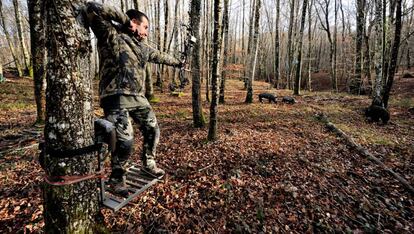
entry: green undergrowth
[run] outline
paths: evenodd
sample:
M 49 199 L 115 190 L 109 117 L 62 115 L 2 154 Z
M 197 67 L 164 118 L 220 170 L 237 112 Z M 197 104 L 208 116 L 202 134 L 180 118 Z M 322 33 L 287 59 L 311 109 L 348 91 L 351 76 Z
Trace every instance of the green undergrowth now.
M 34 105 L 31 103 L 19 101 L 18 102 L 10 103 L 0 103 L 0 111 L 13 111 L 26 110 L 30 108 L 34 108 Z
M 377 145 L 394 146 L 395 142 L 392 138 L 392 136 L 385 134 L 379 134 L 377 133 L 379 132 L 372 128 L 352 125 L 341 123 L 340 124 L 336 124 L 337 127 L 346 133 L 346 134 L 360 142 L 365 143 Z

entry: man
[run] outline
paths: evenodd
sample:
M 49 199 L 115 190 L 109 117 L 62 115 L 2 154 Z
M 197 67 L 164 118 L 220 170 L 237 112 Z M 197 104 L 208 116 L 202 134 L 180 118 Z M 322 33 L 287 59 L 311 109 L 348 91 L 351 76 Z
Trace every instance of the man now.
M 142 156 L 143 170 L 148 173 L 157 177 L 161 177 L 166 173 L 157 166 L 155 161 L 156 147 L 159 141 L 159 127 L 153 110 L 145 96 L 145 66 L 147 62 L 160 63 L 179 67 L 183 66 L 182 62 L 175 58 L 150 47 L 144 41 L 148 35 L 149 20 L 147 16 L 138 10 L 128 10 L 125 14 L 115 8 L 94 2 L 88 2 L 86 12 L 90 27 L 98 39 L 98 51 L 100 58 L 99 86 L 100 104 L 104 111 L 105 117 L 115 125 L 117 136 L 116 150 L 111 157 L 112 171 L 109 182 L 114 185 L 116 192 L 123 194 L 127 193 L 125 185 L 125 164 L 133 149 L 133 129 L 129 116 L 139 125 L 144 138 Z

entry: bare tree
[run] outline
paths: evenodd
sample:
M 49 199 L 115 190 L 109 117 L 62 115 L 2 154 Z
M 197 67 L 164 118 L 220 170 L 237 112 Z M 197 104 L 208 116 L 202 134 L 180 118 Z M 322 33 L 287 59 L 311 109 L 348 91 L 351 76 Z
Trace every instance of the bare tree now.
M 315 0 L 311 0 L 309 3 L 308 18 L 308 57 L 308 78 L 306 84 L 307 82 L 307 89 L 310 91 L 312 91 L 312 61 L 314 60 L 312 57 L 312 9 L 314 1 Z
M 381 94 L 383 78 L 383 68 L 384 52 L 383 54 L 384 48 L 384 34 L 383 30 L 384 25 L 383 16 L 383 4 L 382 0 L 376 0 L 375 3 L 375 23 L 374 21 L 375 27 L 375 62 L 374 60 L 375 66 L 375 89 L 374 98 L 380 98 L 381 100 Z
M 252 103 L 253 101 L 253 83 L 255 72 L 257 57 L 258 46 L 259 38 L 259 24 L 260 16 L 261 0 L 256 0 L 255 11 L 254 28 L 254 32 L 252 40 L 249 41 L 250 52 L 249 55 L 249 65 L 247 69 L 246 74 L 248 74 L 247 81 L 247 92 L 245 102 L 248 103 Z
M 224 38 L 224 43 L 223 64 L 222 75 L 221 79 L 220 90 L 219 103 L 224 103 L 225 92 L 226 72 L 227 71 L 226 67 L 228 63 L 228 59 L 229 55 L 228 50 L 229 52 L 229 8 L 229 0 L 224 0 L 224 4 L 223 23 L 223 29 L 222 34 Z
M 357 0 L 356 5 L 357 12 L 356 23 L 356 32 L 355 55 L 355 72 L 354 79 L 351 80 L 349 87 L 350 93 L 357 94 L 360 92 L 360 88 L 362 83 L 361 73 L 362 63 L 362 55 L 363 49 L 362 51 L 363 39 L 363 33 L 365 18 L 364 12 L 365 8 L 365 0 Z
M 285 70 L 286 68 L 286 78 L 287 86 L 290 90 L 291 86 L 291 74 L 293 66 L 293 41 L 292 43 L 293 37 L 294 20 L 294 16 L 295 4 L 296 0 L 290 0 L 290 7 L 289 26 L 288 30 L 287 55 L 287 60 Z
M 193 125 L 197 128 L 204 127 L 206 123 L 203 112 L 202 108 L 201 97 L 201 83 L 200 78 L 201 74 L 200 67 L 201 60 L 200 51 L 201 46 L 200 41 L 200 27 L 201 5 L 201 0 L 191 0 L 190 17 L 190 27 L 194 36 L 197 40 L 193 48 L 192 53 L 192 97 L 193 119 Z
M 69 184 L 71 176 L 94 175 L 96 167 L 96 155 L 92 153 L 86 153 L 80 156 L 72 156 L 64 155 L 79 149 L 93 144 L 93 137 L 94 133 L 93 122 L 92 84 L 88 69 L 90 65 L 90 50 L 89 31 L 83 24 L 80 8 L 82 0 L 45 0 L 47 12 L 45 17 L 47 21 L 47 51 L 50 58 L 47 71 L 46 114 L 44 160 L 43 166 L 49 182 L 45 186 L 43 191 L 44 207 L 45 233 L 97 233 L 99 212 L 98 194 L 96 190 L 96 180 L 85 180 L 81 182 Z M 51 183 L 55 180 L 61 181 L 62 178 L 66 178 L 61 186 Z
M 316 10 L 316 12 L 321 23 L 321 25 L 322 29 L 326 32 L 329 43 L 329 56 L 330 70 L 332 86 L 332 89 L 336 91 L 338 90 L 336 72 L 336 58 L 334 58 L 336 49 L 335 48 L 336 38 L 333 37 L 332 34 L 330 27 L 329 17 L 330 7 L 330 1 L 332 0 L 317 0 L 318 4 L 319 4 L 320 8 Z M 336 8 L 335 9 L 335 15 L 336 13 Z M 322 13 L 319 12 L 321 11 Z M 336 3 L 335 6 L 336 7 Z
M 17 56 L 12 40 L 8 31 L 6 22 L 5 17 L 3 13 L 3 1 L 0 1 L 0 23 L 3 29 L 4 35 L 5 33 L 6 40 L 9 46 L 10 51 L 17 70 L 18 72 L 19 77 L 23 76 L 23 73 L 20 62 Z
M 388 74 L 388 78 L 387 81 L 384 86 L 384 92 L 383 99 L 384 107 L 387 108 L 390 94 L 394 79 L 394 76 L 396 71 L 398 54 L 400 45 L 401 38 L 402 18 L 402 0 L 396 0 L 396 7 L 395 26 L 393 43 L 391 52 L 390 63 Z
M 21 18 L 21 14 L 19 5 L 18 0 L 13 0 L 13 5 L 14 7 L 16 24 L 20 47 L 23 54 L 23 58 L 25 66 L 25 69 L 32 78 L 33 76 L 33 70 L 31 69 L 30 56 L 27 49 L 25 42 L 25 36 L 23 32 L 23 27 Z
M 298 40 L 298 48 L 297 57 L 296 62 L 297 60 L 296 70 L 294 92 L 295 95 L 299 95 L 300 93 L 301 76 L 302 68 L 301 63 L 302 65 L 302 52 L 303 38 L 303 34 L 305 23 L 306 15 L 306 11 L 308 3 L 308 0 L 303 0 L 302 12 L 300 30 Z
M 221 9 L 221 0 L 214 0 L 214 19 L 213 50 L 212 73 L 212 95 L 210 109 L 210 118 L 208 136 L 208 141 L 213 141 L 217 139 L 217 133 L 218 111 L 219 88 L 218 84 L 220 79 L 220 61 L 221 57 L 222 37 L 222 32 L 221 34 L 222 29 L 221 14 L 222 14 Z
M 32 56 L 34 89 L 35 99 L 37 110 L 37 117 L 36 122 L 43 122 L 45 118 L 44 119 L 45 93 L 46 63 L 45 30 L 46 23 L 44 18 L 45 14 L 45 8 L 44 1 L 38 0 L 29 0 L 28 3 L 29 16 L 31 39 L 31 44 Z
M 280 41 L 279 34 L 280 28 L 279 30 L 280 24 L 280 0 L 275 0 L 276 2 L 276 6 L 275 25 L 275 55 L 274 74 L 275 77 L 274 82 L 274 88 L 279 88 L 280 72 Z

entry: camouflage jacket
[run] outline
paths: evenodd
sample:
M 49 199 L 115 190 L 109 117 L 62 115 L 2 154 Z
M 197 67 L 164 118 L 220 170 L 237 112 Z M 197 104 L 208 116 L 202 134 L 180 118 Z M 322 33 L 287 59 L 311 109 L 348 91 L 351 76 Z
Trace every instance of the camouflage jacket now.
M 175 66 L 178 66 L 182 63 L 177 59 L 167 54 L 153 48 L 143 42 L 139 41 L 126 30 L 130 24 L 130 20 L 128 16 L 117 9 L 107 5 L 103 5 L 95 2 L 87 2 L 86 12 L 89 25 L 98 40 L 98 51 L 100 60 L 99 79 L 100 77 L 99 90 L 100 99 L 113 95 L 144 95 L 145 90 L 145 63 L 151 62 Z

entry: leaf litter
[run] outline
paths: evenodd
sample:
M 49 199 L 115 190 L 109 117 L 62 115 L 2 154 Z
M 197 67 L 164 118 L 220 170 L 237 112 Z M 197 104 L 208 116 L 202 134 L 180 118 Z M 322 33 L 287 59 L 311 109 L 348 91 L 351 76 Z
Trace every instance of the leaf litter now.
M 361 96 L 315 92 L 296 97 L 298 103 L 294 105 L 259 103 L 257 97 L 251 105 L 243 104 L 245 94 L 240 81 L 230 80 L 226 94 L 226 104 L 219 106 L 219 140 L 207 143 L 207 129 L 196 129 L 192 127 L 191 100 L 190 89 L 184 96 L 179 98 L 157 92 L 161 101 L 153 105 L 161 128 L 161 139 L 157 152 L 158 164 L 168 172 L 164 181 L 156 185 L 116 214 L 103 208 L 106 226 L 113 232 L 170 232 L 174 233 L 209 232 L 356 232 L 383 232 L 412 233 L 414 229 L 414 213 L 413 195 L 381 168 L 358 154 L 316 120 L 315 114 L 320 111 L 326 113 L 332 121 L 392 169 L 414 184 L 413 171 L 413 117 L 400 105 L 391 106 L 392 118 L 390 124 L 384 126 L 365 122 L 361 114 L 363 108 L 369 104 L 369 99 Z M 38 143 L 40 129 L 31 126 L 35 119 L 35 107 L 29 106 L 23 109 L 6 107 L 0 115 L 1 139 L 1 150 L 25 148 L 21 150 L 8 151 L 0 155 L 0 197 L 0 232 L 13 233 L 18 231 L 41 232 L 44 225 L 41 189 L 43 173 L 37 161 L 38 152 L 36 147 L 23 148 Z M 8 103 L 20 99 L 21 91 L 32 85 L 24 81 L 12 84 L 1 84 L 1 89 L 17 89 L 14 93 L 0 94 Z M 275 92 L 280 97 L 291 93 L 286 90 L 268 90 L 268 84 L 255 82 L 255 96 L 261 92 Z M 142 138 L 137 131 L 135 149 L 132 160 L 139 162 Z M 209 103 L 204 103 L 205 116 L 208 116 Z M 395 95 L 396 99 L 405 98 Z

